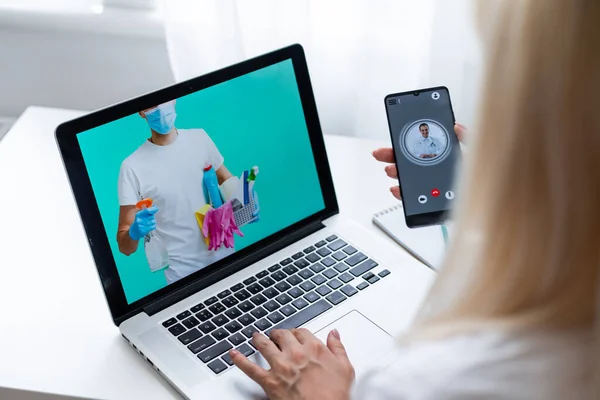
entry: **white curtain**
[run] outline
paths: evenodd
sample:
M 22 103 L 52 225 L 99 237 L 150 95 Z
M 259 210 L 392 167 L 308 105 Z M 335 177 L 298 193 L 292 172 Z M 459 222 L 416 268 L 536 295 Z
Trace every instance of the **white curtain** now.
M 454 98 L 464 91 L 464 54 L 469 45 L 463 35 L 473 36 L 465 21 L 470 20 L 466 0 L 167 0 L 165 6 L 167 43 L 171 65 L 177 81 L 188 79 L 293 43 L 302 43 L 306 53 L 322 125 L 324 133 L 385 139 L 389 137 L 383 101 L 385 94 L 423 87 L 433 83 L 449 85 Z M 446 47 L 457 43 L 461 45 L 452 49 Z

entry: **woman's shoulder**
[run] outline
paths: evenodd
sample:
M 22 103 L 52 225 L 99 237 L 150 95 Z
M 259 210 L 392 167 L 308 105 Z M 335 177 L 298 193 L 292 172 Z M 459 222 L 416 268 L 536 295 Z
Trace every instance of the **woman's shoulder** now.
M 592 360 L 590 356 L 592 343 L 591 335 L 586 333 L 554 334 L 543 333 L 527 334 L 512 334 L 493 332 L 481 332 L 450 337 L 441 340 L 417 342 L 398 348 L 393 362 L 385 368 L 369 371 L 357 386 L 356 398 L 438 399 L 469 398 L 520 399 L 588 398 L 591 380 Z

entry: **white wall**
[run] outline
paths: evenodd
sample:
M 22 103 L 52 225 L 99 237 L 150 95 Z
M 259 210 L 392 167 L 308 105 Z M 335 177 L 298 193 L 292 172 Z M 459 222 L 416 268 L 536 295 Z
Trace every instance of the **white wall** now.
M 47 15 L 29 15 L 25 12 L 0 11 L 0 116 L 18 116 L 28 105 L 38 105 L 90 110 L 102 107 L 174 83 L 169 64 L 164 36 L 160 24 L 147 24 L 141 27 L 126 23 L 128 18 L 122 18 L 117 21 L 106 16 L 62 17 Z M 139 31 L 143 28 L 159 30 L 151 35 Z

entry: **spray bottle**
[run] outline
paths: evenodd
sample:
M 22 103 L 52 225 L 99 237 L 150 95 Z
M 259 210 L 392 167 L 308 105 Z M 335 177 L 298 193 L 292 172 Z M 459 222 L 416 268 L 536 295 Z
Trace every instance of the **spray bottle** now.
M 203 181 L 209 196 L 212 207 L 216 209 L 223 205 L 220 192 L 216 173 L 214 169 L 211 164 L 207 164 L 204 169 L 204 174 Z
M 147 234 L 144 239 L 144 246 L 145 252 L 149 266 L 152 272 L 156 272 L 169 267 L 169 254 L 163 241 L 155 230 Z M 152 207 L 153 201 L 151 198 L 141 199 L 136 205 L 136 209 L 141 210 Z

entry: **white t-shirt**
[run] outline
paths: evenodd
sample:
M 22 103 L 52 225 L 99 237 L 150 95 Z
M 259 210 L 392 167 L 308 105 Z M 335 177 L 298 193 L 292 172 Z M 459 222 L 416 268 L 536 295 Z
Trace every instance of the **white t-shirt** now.
M 355 387 L 353 399 L 386 400 L 465 400 L 474 399 L 529 400 L 571 400 L 590 399 L 592 395 L 593 338 L 591 333 L 549 334 L 545 333 L 521 335 L 511 335 L 492 332 L 484 332 L 477 334 L 458 336 L 441 340 L 421 343 L 398 349 L 395 362 L 386 369 L 370 371 Z
M 233 249 L 222 248 L 216 251 L 209 251 L 205 243 L 194 213 L 207 203 L 203 187 L 203 169 L 208 162 L 217 171 L 223 164 L 223 158 L 213 142 L 203 129 L 180 129 L 175 141 L 165 146 L 158 146 L 147 140 L 133 153 L 122 162 L 118 185 L 119 202 L 121 206 L 134 205 L 141 199 L 150 197 L 159 210 L 155 215 L 157 223 L 156 231 L 165 244 L 169 255 L 170 265 L 165 271 L 166 280 L 171 283 L 203 268 L 233 253 Z

